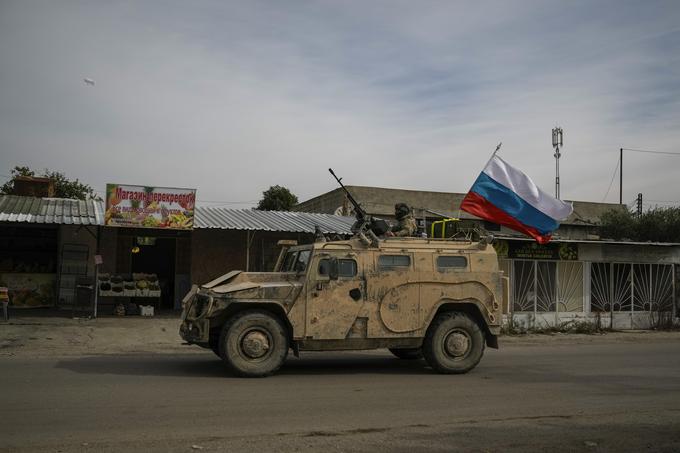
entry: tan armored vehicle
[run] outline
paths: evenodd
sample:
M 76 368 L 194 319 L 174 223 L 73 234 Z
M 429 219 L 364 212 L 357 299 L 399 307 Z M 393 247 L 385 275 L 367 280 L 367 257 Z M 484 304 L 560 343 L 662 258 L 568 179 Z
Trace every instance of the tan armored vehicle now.
M 231 272 L 192 291 L 185 299 L 180 332 L 186 342 L 212 349 L 235 373 L 246 376 L 265 376 L 274 372 L 284 363 L 290 348 L 297 355 L 302 351 L 356 350 L 387 348 L 396 356 L 403 359 L 424 359 L 435 371 L 443 373 L 464 373 L 475 367 L 481 359 L 486 345 L 496 348 L 507 284 L 498 268 L 497 256 L 492 246 L 484 242 L 412 238 L 367 239 L 362 233 L 347 241 L 324 242 L 292 247 L 284 251 L 274 272 L 266 273 Z

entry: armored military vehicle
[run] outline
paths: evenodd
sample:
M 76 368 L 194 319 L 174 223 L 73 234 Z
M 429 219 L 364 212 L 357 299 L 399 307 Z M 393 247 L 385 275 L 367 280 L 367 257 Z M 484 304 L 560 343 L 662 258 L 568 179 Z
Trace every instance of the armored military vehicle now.
M 370 241 L 365 237 L 358 236 L 348 240 L 294 246 L 284 250 L 273 273 L 258 273 L 233 271 L 192 290 L 185 298 L 180 334 L 186 342 L 212 349 L 237 374 L 245 376 L 265 376 L 275 372 L 284 362 L 290 349 L 297 355 L 302 351 L 355 350 L 386 348 L 401 359 L 423 359 L 436 371 L 442 373 L 466 373 L 478 364 L 486 346 L 496 348 L 502 313 L 502 303 L 507 294 L 507 281 L 499 270 L 495 249 L 483 240 L 479 242 L 424 238 L 390 238 Z

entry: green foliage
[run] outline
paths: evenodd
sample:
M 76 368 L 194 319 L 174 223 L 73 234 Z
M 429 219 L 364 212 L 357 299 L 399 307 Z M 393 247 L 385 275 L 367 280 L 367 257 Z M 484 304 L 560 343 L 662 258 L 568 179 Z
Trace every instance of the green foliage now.
M 631 211 L 620 209 L 615 209 L 603 213 L 600 220 L 599 231 L 600 236 L 604 238 L 609 238 L 617 240 L 628 239 L 633 239 L 635 219 Z
M 91 186 L 81 183 L 78 179 L 74 180 L 68 179 L 65 174 L 56 171 L 52 171 L 45 169 L 43 173 L 37 176 L 50 178 L 54 181 L 55 189 L 55 196 L 59 198 L 64 198 L 79 199 L 83 200 L 88 199 L 100 199 L 96 194 Z M 36 173 L 25 166 L 16 166 L 11 172 L 12 178 L 0 187 L 0 193 L 5 194 L 14 194 L 14 178 L 21 176 L 34 177 Z
M 263 192 L 263 198 L 260 200 L 256 209 L 268 211 L 288 211 L 295 205 L 298 203 L 298 198 L 286 188 L 278 185 L 270 187 L 268 190 Z
M 666 208 L 654 208 L 642 213 L 639 217 L 628 211 L 616 210 L 608 211 L 602 215 L 599 229 L 601 237 L 619 240 L 625 239 L 642 242 L 650 241 L 655 242 L 680 242 L 680 207 L 668 207 Z

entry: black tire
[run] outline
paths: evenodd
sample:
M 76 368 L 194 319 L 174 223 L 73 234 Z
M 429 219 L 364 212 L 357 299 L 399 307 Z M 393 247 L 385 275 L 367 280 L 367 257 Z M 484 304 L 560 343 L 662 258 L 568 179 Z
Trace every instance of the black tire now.
M 428 329 L 423 345 L 423 354 L 427 362 L 435 371 L 445 374 L 459 374 L 466 373 L 475 367 L 481 359 L 485 346 L 485 337 L 479 325 L 467 314 L 458 312 L 451 312 L 438 315 Z
M 418 360 L 423 358 L 423 354 L 421 348 L 389 348 L 389 351 L 395 356 L 400 359 L 407 360 Z
M 209 340 L 209 347 L 217 356 L 221 358 L 220 349 L 220 331 L 217 331 L 216 334 L 211 331 L 210 333 Z
M 239 313 L 227 321 L 222 330 L 219 343 L 219 355 L 233 372 L 240 376 L 251 377 L 261 377 L 270 375 L 278 370 L 287 357 L 289 347 L 288 334 L 286 327 L 277 317 L 266 311 L 252 310 Z

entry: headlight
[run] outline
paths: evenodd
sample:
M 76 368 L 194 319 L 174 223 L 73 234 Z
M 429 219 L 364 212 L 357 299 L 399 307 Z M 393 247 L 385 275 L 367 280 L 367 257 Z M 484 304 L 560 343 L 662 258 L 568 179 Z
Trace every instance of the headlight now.
M 212 297 L 204 294 L 196 294 L 193 305 L 192 310 L 194 317 L 197 318 L 203 316 L 208 310 L 210 306 L 212 301 Z

